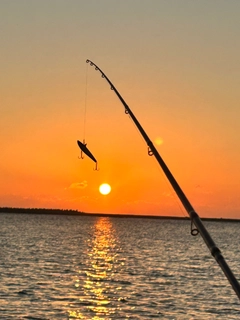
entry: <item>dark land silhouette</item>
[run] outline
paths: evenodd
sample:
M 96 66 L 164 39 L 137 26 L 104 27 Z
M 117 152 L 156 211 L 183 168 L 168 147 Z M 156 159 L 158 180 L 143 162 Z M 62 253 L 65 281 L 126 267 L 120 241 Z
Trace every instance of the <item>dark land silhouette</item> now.
M 104 213 L 88 213 L 77 210 L 67 209 L 60 209 L 38 208 L 26 208 L 6 207 L 0 207 L 0 213 L 5 213 L 34 214 L 63 215 L 86 216 L 112 217 L 123 218 L 135 218 L 158 219 L 181 220 L 190 220 L 190 217 L 168 216 L 158 215 L 160 216 L 154 215 L 146 215 L 126 214 Z M 207 221 L 230 222 L 240 222 L 240 219 L 228 218 L 204 218 L 204 217 L 200 219 L 203 220 Z

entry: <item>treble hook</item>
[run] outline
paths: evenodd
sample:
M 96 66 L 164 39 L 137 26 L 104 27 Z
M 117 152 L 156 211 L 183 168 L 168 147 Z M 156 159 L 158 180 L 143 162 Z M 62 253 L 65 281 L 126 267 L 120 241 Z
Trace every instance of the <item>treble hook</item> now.
M 78 156 L 79 159 L 84 159 L 83 152 L 81 149 L 80 157 Z M 83 139 L 83 145 L 86 146 L 88 145 L 85 143 L 85 139 Z
M 98 162 L 96 162 L 96 165 L 94 169 L 93 170 L 95 171 L 99 171 L 98 164 Z
M 84 159 L 83 152 L 81 150 L 80 157 L 78 155 L 78 159 Z

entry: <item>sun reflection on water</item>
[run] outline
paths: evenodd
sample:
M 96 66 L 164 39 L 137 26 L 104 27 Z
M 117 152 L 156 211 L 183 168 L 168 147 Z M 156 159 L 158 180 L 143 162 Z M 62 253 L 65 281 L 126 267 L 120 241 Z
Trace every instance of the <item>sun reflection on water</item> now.
M 116 292 L 121 289 L 112 285 L 114 274 L 119 271 L 119 268 L 123 265 L 123 261 L 119 262 L 118 259 L 118 243 L 113 225 L 108 217 L 100 217 L 92 228 L 92 232 L 87 240 L 86 260 L 83 268 L 78 271 L 78 275 L 75 279 L 75 286 L 79 291 L 79 303 L 81 307 L 79 310 L 69 310 L 69 319 L 88 319 L 99 320 L 107 316 L 113 315 L 115 312 L 116 305 L 113 306 L 112 302 L 117 299 Z

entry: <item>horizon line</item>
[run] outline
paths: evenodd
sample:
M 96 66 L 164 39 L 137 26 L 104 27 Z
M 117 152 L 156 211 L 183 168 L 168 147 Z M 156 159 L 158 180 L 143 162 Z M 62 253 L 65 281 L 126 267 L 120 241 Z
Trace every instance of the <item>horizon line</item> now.
M 31 208 L 11 207 L 0 207 L 0 213 L 25 213 L 29 214 L 33 213 L 40 214 L 49 214 L 64 215 L 87 216 L 99 216 L 106 217 L 129 218 L 138 218 L 159 219 L 182 220 L 190 220 L 190 217 L 186 216 L 157 215 L 138 214 L 122 213 L 105 213 L 97 212 L 99 213 L 86 212 L 80 211 L 76 209 L 67 209 L 45 208 Z M 202 220 L 209 221 L 214 221 L 235 222 L 240 222 L 240 218 L 234 218 L 214 217 L 201 217 Z

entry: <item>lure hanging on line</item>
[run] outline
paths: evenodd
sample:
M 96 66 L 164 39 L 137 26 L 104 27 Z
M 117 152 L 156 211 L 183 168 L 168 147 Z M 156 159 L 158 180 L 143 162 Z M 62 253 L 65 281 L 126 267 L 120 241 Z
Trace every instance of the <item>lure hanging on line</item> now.
M 81 151 L 81 153 L 79 159 L 83 159 L 84 158 L 83 153 L 85 154 L 96 163 L 95 169 L 93 170 L 97 171 L 99 170 L 98 167 L 98 163 L 96 159 L 87 147 L 87 145 L 84 138 L 83 138 L 83 142 L 82 142 L 78 140 L 77 139 L 77 143 Z M 83 126 L 84 130 L 84 136 L 85 137 L 86 122 L 86 118 L 87 102 L 87 77 L 88 79 L 87 73 L 87 69 L 86 72 L 86 86 L 85 99 L 85 103 L 84 120 L 84 124 Z
M 77 143 L 81 151 L 81 154 L 79 158 L 82 159 L 83 159 L 83 153 L 85 154 L 96 163 L 95 171 L 96 170 L 98 170 L 98 164 L 96 159 L 87 147 L 87 143 L 86 145 L 85 140 L 83 140 L 83 143 L 78 140 L 77 139 Z

